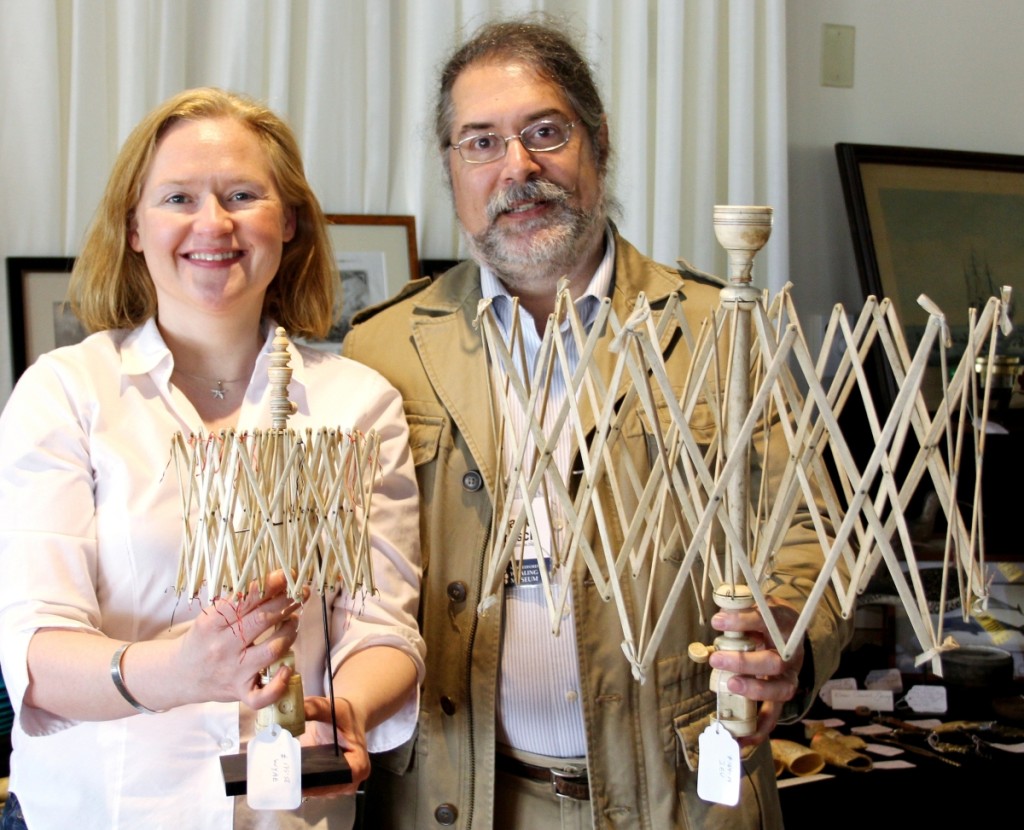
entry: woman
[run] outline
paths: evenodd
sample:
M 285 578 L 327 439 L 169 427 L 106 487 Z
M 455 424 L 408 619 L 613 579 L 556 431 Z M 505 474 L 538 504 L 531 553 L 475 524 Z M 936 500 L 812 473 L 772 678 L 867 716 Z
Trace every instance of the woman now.
M 181 92 L 146 117 L 124 144 L 71 279 L 72 306 L 93 335 L 77 345 L 45 354 L 22 376 L 0 421 L 0 656 L 16 712 L 10 789 L 29 828 L 171 826 L 194 828 L 351 826 L 352 798 L 309 798 L 296 812 L 260 813 L 225 795 L 218 756 L 239 752 L 252 732 L 253 711 L 281 697 L 291 672 L 284 667 L 263 687 L 257 673 L 292 648 L 305 685 L 307 717 L 329 722 L 331 708 L 325 695 L 323 624 L 316 606 L 305 612 L 287 596 L 280 571 L 229 609 L 183 600 L 173 593 L 182 529 L 178 484 L 168 466 L 171 435 L 269 427 L 267 355 L 276 324 L 297 336 L 322 337 L 330 325 L 334 272 L 322 214 L 304 174 L 295 139 L 284 122 L 260 104 L 217 89 Z M 414 625 L 420 575 L 416 486 L 400 397 L 377 373 L 345 359 L 292 346 L 290 396 L 299 408 L 289 427 L 336 425 L 380 433 L 381 476 L 372 498 L 371 527 L 376 595 L 330 595 L 331 649 L 338 724 L 355 785 L 369 774 L 368 749 L 381 752 L 406 740 L 414 729 L 424 646 Z M 311 722 L 304 741 L 330 742 L 330 727 Z

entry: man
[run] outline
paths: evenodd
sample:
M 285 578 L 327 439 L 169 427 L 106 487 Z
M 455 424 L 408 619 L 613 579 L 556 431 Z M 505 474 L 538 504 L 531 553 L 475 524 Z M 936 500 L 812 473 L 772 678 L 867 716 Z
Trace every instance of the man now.
M 642 290 L 657 316 L 672 292 L 681 292 L 692 331 L 717 303 L 717 289 L 649 261 L 619 236 L 609 219 L 605 186 L 610 150 L 605 112 L 586 62 L 560 31 L 543 24 L 514 22 L 486 25 L 444 65 L 436 111 L 436 136 L 452 191 L 455 209 L 472 257 L 431 283 L 415 283 L 396 299 L 364 314 L 345 340 L 345 353 L 380 370 L 403 394 L 420 488 L 424 579 L 420 621 L 429 647 L 418 738 L 392 757 L 377 759 L 367 794 L 367 826 L 397 828 L 732 827 L 782 824 L 770 755 L 764 740 L 799 684 L 813 690 L 834 670 L 842 640 L 837 617 L 826 605 L 807 634 L 805 651 L 786 662 L 770 647 L 746 654 L 715 653 L 711 665 L 743 675 L 730 681 L 730 689 L 762 702 L 756 734 L 740 743 L 759 746 L 745 762 L 740 807 L 722 807 L 698 799 L 692 761 L 695 739 L 716 707 L 706 667 L 686 658 L 690 640 L 710 641 L 716 633 L 701 623 L 692 596 L 679 604 L 654 668 L 643 684 L 636 682 L 619 646 L 622 636 L 615 607 L 600 598 L 582 562 L 568 578 L 572 612 L 558 637 L 552 637 L 545 615 L 531 615 L 529 587 L 510 582 L 498 607 L 479 614 L 484 553 L 489 543 L 495 481 L 502 475 L 492 422 L 485 352 L 475 320 L 481 297 L 493 297 L 498 316 L 508 325 L 509 295 L 518 297 L 524 326 L 539 334 L 554 306 L 557 282 L 564 277 L 584 321 L 592 321 L 600 298 L 609 296 L 619 320 L 627 317 Z M 807 533 L 797 526 L 787 539 L 770 592 L 779 599 L 779 624 L 788 627 L 815 573 Z M 762 636 L 766 628 L 756 611 L 717 614 L 713 625 Z M 671 337 L 664 356 L 672 378 L 681 386 L 690 358 L 680 337 Z M 631 455 L 647 456 L 638 420 L 623 429 Z M 713 436 L 713 423 L 697 414 L 691 426 L 703 444 Z M 643 593 L 629 599 L 639 620 Z

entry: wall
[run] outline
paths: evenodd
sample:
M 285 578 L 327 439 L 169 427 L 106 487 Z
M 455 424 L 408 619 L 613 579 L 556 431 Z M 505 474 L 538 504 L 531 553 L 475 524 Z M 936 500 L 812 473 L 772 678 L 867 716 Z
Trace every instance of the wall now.
M 788 108 L 790 189 L 790 269 L 802 320 L 814 313 L 827 315 L 836 300 L 856 309 L 863 302 L 834 152 L 836 142 L 866 143 L 1024 154 L 1024 59 L 1020 46 L 1020 32 L 1024 30 L 1024 4 L 1016 0 L 789 0 L 787 7 Z M 827 22 L 856 27 L 854 85 L 851 89 L 820 86 L 821 28 Z

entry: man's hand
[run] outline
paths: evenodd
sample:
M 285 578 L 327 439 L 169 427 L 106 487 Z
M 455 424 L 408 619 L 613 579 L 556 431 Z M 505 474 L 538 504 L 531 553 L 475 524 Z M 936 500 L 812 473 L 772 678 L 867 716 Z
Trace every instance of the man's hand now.
M 766 740 L 780 718 L 784 704 L 793 697 L 798 688 L 798 680 L 804 657 L 802 642 L 791 658 L 785 661 L 775 648 L 757 606 L 740 611 L 720 611 L 711 618 L 712 627 L 720 631 L 740 631 L 759 643 L 756 650 L 745 652 L 717 650 L 710 656 L 709 662 L 712 668 L 731 672 L 736 675 L 728 680 L 729 691 L 762 703 L 758 714 L 757 729 L 752 735 L 739 739 L 741 746 L 756 745 Z M 787 603 L 769 598 L 773 615 L 784 636 L 789 638 L 800 613 Z

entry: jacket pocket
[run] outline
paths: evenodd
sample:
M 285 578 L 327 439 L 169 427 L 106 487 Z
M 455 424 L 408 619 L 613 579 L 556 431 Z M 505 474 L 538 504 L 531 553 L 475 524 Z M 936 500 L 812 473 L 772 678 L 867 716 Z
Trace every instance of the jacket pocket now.
M 436 459 L 440 445 L 445 419 L 439 416 L 419 414 L 406 410 L 406 417 L 409 428 L 409 441 L 415 467 L 419 467 Z
M 701 395 L 697 400 L 691 413 L 687 420 L 687 426 L 699 445 L 706 446 L 713 440 L 717 429 L 715 415 L 705 396 Z M 652 450 L 656 446 L 654 436 L 654 426 L 649 415 L 638 405 L 635 418 L 628 418 L 622 430 L 627 437 L 645 436 Z M 659 430 L 662 435 L 666 434 L 673 424 L 672 410 L 664 400 L 656 401 L 656 410 Z
M 740 807 L 725 807 L 697 798 L 696 789 L 700 735 L 708 728 L 717 706 L 716 694 L 708 690 L 683 702 L 681 713 L 674 718 L 673 724 L 685 765 L 677 764 L 677 786 L 682 806 L 691 827 L 726 826 L 740 830 L 744 828 L 781 828 L 781 809 L 779 805 L 770 746 L 768 742 L 741 750 L 740 755 L 743 772 L 740 782 Z M 715 819 L 716 814 L 726 817 L 724 821 Z
M 698 746 L 699 736 L 709 724 L 716 707 L 716 696 L 710 690 L 700 693 L 681 704 L 682 713 L 673 718 L 673 728 L 678 739 L 678 747 L 681 759 L 691 771 L 696 771 L 699 752 Z

